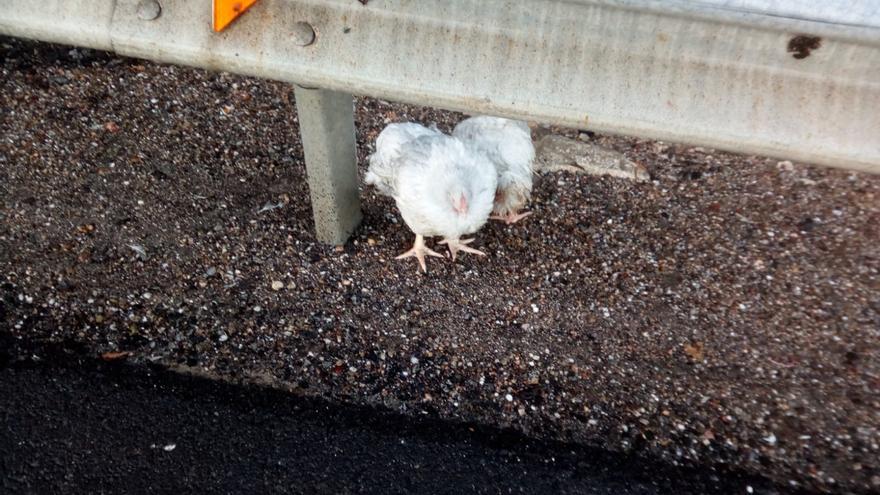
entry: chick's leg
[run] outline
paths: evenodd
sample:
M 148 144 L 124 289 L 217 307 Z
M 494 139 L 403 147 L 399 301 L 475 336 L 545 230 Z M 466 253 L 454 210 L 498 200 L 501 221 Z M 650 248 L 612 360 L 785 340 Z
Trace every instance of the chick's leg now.
M 438 244 L 446 244 L 448 247 L 453 261 L 455 261 L 457 254 L 459 251 L 485 256 L 486 254 L 479 250 L 466 246 L 475 239 L 444 239 Z
M 515 223 L 532 214 L 532 211 L 525 211 L 521 213 L 514 212 L 510 212 L 505 215 L 493 215 L 489 217 L 490 219 L 504 221 L 508 225 Z
M 444 256 L 432 250 L 425 245 L 424 237 L 417 234 L 413 247 L 409 250 L 396 257 L 395 259 L 402 259 L 410 257 L 416 257 L 423 272 L 427 272 L 425 259 L 425 255 L 433 256 L 442 258 Z

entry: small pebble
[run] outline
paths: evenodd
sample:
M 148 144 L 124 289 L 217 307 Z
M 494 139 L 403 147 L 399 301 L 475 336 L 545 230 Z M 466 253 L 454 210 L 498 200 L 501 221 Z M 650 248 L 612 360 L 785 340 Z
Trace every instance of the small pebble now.
M 278 291 L 285 287 L 284 286 L 283 282 L 275 280 L 277 281 L 271 281 L 271 287 L 273 291 Z
M 785 160 L 786 161 L 781 161 L 777 163 L 777 169 L 781 171 L 792 171 L 794 167 L 791 161 Z

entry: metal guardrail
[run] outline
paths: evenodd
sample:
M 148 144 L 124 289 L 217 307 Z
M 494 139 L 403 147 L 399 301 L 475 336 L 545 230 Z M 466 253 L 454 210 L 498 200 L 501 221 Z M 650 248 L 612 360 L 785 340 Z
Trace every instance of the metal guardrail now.
M 193 0 L 0 0 L 0 33 L 114 51 L 119 54 L 287 81 L 305 86 L 477 113 L 488 113 L 601 131 L 697 144 L 732 151 L 760 154 L 880 174 L 880 7 L 870 0 L 832 0 L 820 6 L 785 0 L 549 0 L 261 0 L 223 33 L 212 32 L 210 2 Z

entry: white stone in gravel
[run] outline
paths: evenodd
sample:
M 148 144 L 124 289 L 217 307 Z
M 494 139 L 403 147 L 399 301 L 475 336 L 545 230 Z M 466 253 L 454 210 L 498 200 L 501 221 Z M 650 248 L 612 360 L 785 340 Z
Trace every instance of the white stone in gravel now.
M 791 161 L 785 160 L 786 161 L 781 161 L 777 162 L 777 169 L 781 171 L 791 171 L 794 169 L 793 164 Z
M 277 291 L 281 290 L 284 286 L 283 282 L 275 280 L 271 282 L 271 287 L 273 291 Z
M 513 396 L 510 394 L 506 394 L 505 397 L 506 401 L 511 402 L 513 401 Z
M 419 363 L 419 361 L 417 357 L 414 356 L 410 358 L 410 362 L 415 365 Z
M 163 447 L 163 451 L 170 452 L 176 449 L 176 444 L 168 444 Z
M 136 253 L 137 257 L 144 261 L 148 260 L 148 257 L 144 247 L 138 244 L 129 244 L 128 247 Z
M 764 441 L 768 443 L 770 445 L 775 445 L 777 441 L 777 439 L 775 435 L 771 433 L 770 435 L 764 438 Z

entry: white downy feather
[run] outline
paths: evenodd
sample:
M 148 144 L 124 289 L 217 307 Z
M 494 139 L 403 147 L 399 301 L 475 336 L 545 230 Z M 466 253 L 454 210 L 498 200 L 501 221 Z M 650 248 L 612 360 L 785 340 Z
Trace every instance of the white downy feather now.
M 530 198 L 533 185 L 532 174 L 532 163 L 535 157 L 535 149 L 532 142 L 530 129 L 525 122 L 489 116 L 478 116 L 464 120 L 455 127 L 452 135 L 464 141 L 486 155 L 495 167 L 498 175 L 498 188 L 493 213 L 502 216 L 522 209 Z
M 394 198 L 404 220 L 414 233 L 428 237 L 433 236 L 455 239 L 475 231 L 485 224 L 492 210 L 497 183 L 497 177 L 494 167 L 483 154 L 476 153 L 458 139 L 427 128 L 418 129 L 416 124 L 392 124 L 382 131 L 377 141 L 377 151 L 371 158 L 367 181 L 383 193 Z M 454 201 L 462 196 L 466 197 L 467 209 L 463 214 L 456 211 Z
M 395 123 L 387 126 L 378 136 L 376 142 L 376 150 L 369 158 L 369 168 L 365 178 L 366 183 L 374 186 L 384 195 L 393 196 L 395 192 L 396 175 L 398 168 L 396 161 L 400 156 L 404 146 L 411 141 L 423 136 L 429 136 L 441 134 L 436 128 L 428 128 L 416 123 Z

